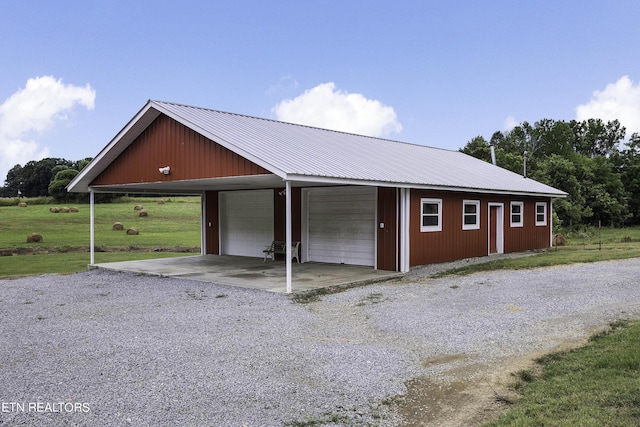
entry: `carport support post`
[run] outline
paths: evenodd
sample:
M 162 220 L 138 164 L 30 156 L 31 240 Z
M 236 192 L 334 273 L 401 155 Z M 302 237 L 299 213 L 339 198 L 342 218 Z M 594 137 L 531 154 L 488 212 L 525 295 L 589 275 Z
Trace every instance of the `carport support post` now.
M 94 191 L 91 189 L 89 189 L 90 209 L 90 264 L 93 265 L 95 260 L 94 257 L 95 250 L 94 249 L 95 238 L 94 227 L 94 205 L 95 200 Z
M 289 180 L 285 182 L 286 218 L 286 224 L 285 228 L 286 238 L 286 292 L 291 294 L 292 290 L 292 254 L 291 250 L 292 240 L 291 209 L 291 184 Z

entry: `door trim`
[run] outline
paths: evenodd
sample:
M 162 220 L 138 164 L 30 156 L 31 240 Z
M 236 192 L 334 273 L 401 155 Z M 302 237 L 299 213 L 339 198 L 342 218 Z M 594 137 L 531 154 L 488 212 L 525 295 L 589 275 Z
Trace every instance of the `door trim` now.
M 491 249 L 491 237 L 493 231 L 491 225 L 491 208 L 493 207 L 497 208 L 496 211 L 497 216 L 496 221 L 496 228 L 495 232 L 496 242 L 496 253 L 500 254 L 504 253 L 504 203 L 488 202 L 487 225 L 487 235 L 488 239 L 487 244 L 487 254 L 492 256 Z

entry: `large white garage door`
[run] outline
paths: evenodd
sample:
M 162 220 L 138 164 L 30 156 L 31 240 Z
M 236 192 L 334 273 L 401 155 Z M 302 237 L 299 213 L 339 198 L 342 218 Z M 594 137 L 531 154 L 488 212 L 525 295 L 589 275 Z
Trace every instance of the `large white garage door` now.
M 375 221 L 376 191 L 375 187 L 334 187 L 330 188 L 312 188 L 307 190 L 308 238 L 308 260 L 313 261 L 359 265 L 374 266 L 375 246 Z
M 273 190 L 261 190 L 257 191 L 244 191 L 220 192 L 220 236 L 221 254 L 228 255 L 262 257 L 264 248 L 270 244 L 274 235 L 274 223 Z

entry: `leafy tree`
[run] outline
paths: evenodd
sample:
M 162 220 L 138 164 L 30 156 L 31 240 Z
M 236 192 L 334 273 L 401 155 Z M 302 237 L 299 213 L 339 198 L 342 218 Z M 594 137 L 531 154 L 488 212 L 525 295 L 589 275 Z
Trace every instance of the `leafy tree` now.
M 569 124 L 572 129 L 575 136 L 574 143 L 574 151 L 581 154 L 591 157 L 599 156 L 607 156 L 616 150 L 618 145 L 624 138 L 627 130 L 616 120 L 605 123 L 600 119 L 590 119 L 585 121 L 579 122 L 572 120 Z
M 490 146 L 488 142 L 481 136 L 477 136 L 469 141 L 460 151 L 464 153 L 479 159 L 489 162 L 491 162 Z
M 619 151 L 619 145 L 624 140 L 626 129 L 616 120 L 604 123 L 601 119 L 591 119 L 579 122 L 574 120 L 569 122 L 543 119 L 532 125 L 526 121 L 506 132 L 497 131 L 491 136 L 490 144 L 495 146 L 497 165 L 522 174 L 525 152 L 527 161 L 527 175 L 568 193 L 568 198 L 556 201 L 554 211 L 562 225 L 571 227 L 583 224 L 597 224 L 600 220 L 603 224 L 618 226 L 630 223 L 640 223 L 640 136 L 633 134 L 626 150 Z M 469 142 L 461 151 L 486 161 L 490 161 L 490 145 L 479 135 Z
M 620 151 L 611 156 L 612 162 L 614 163 L 616 171 L 620 174 L 620 177 L 628 197 L 628 207 L 630 218 L 628 222 L 631 224 L 640 224 L 640 134 L 634 132 L 626 145 L 628 147 Z
M 72 196 L 67 192 L 66 187 L 78 174 L 78 170 L 66 168 L 58 171 L 53 179 L 50 183 L 48 188 L 49 194 L 55 198 L 57 202 L 62 202 L 62 203 L 71 201 L 71 199 L 75 200 L 78 198 L 74 195 Z
M 590 207 L 586 206 L 585 199 L 582 193 L 582 186 L 576 176 L 576 165 L 572 160 L 558 155 L 552 155 L 541 163 L 533 178 L 568 193 L 567 199 L 559 199 L 554 204 L 554 212 L 558 215 L 561 225 L 571 227 L 579 225 L 593 216 L 593 212 Z
M 71 167 L 72 162 L 64 159 L 56 158 L 46 158 L 38 161 L 30 161 L 23 166 L 17 165 L 12 168 L 7 175 L 5 183 L 5 187 L 15 192 L 12 194 L 17 195 L 19 189 L 23 196 L 28 197 L 48 196 L 48 187 L 50 182 L 54 176 L 54 168 L 61 166 L 67 168 Z

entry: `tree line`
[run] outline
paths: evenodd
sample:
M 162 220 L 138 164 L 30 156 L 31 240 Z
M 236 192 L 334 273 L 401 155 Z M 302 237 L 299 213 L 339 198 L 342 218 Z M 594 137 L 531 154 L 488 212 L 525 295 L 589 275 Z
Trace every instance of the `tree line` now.
M 626 130 L 617 120 L 607 122 L 597 119 L 564 121 L 560 120 L 544 119 L 532 124 L 525 121 L 508 131 L 496 131 L 488 142 L 483 136 L 474 137 L 460 151 L 491 163 L 491 145 L 494 146 L 496 162 L 498 166 L 521 174 L 569 193 L 567 198 L 558 200 L 554 204 L 554 211 L 562 227 L 573 228 L 584 225 L 622 226 L 640 224 L 640 134 L 634 133 L 625 142 Z
M 88 194 L 80 193 L 67 193 L 66 187 L 93 158 L 87 158 L 76 161 L 72 161 L 60 158 L 47 158 L 37 161 L 31 161 L 22 166 L 18 164 L 8 171 L 3 187 L 0 187 L 0 197 L 42 197 L 51 196 L 59 203 L 69 203 L 76 202 L 81 203 L 88 202 Z M 106 199 L 113 198 L 109 195 L 99 195 Z

